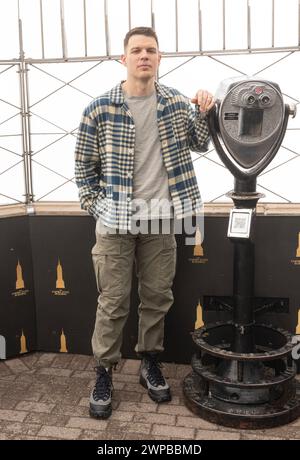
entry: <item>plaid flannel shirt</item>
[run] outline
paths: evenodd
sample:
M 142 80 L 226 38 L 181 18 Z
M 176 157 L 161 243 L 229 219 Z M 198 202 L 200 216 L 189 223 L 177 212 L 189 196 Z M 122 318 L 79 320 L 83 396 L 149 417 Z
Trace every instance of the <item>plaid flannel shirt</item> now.
M 133 177 L 135 142 L 135 127 L 133 119 L 125 100 L 122 88 L 120 83 L 110 91 L 93 100 L 84 111 L 78 131 L 75 153 L 75 176 L 82 208 L 86 210 L 97 219 L 100 215 L 103 223 L 109 227 L 130 230 L 131 226 L 133 187 Z M 201 211 L 201 199 L 191 157 L 190 150 L 203 152 L 207 150 L 209 135 L 206 121 L 200 118 L 198 105 L 194 111 L 188 99 L 175 89 L 164 86 L 155 82 L 157 97 L 157 120 L 163 160 L 168 176 L 169 189 L 176 218 L 182 218 Z

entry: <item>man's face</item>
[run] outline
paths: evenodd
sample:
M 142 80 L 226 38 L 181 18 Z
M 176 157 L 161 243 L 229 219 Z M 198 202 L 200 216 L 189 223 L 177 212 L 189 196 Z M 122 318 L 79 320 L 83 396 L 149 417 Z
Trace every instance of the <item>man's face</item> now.
M 135 79 L 148 80 L 156 76 L 161 57 L 156 41 L 153 37 L 149 37 L 142 35 L 134 35 L 130 37 L 125 53 L 122 57 L 122 62 L 127 68 L 128 77 L 131 77 Z

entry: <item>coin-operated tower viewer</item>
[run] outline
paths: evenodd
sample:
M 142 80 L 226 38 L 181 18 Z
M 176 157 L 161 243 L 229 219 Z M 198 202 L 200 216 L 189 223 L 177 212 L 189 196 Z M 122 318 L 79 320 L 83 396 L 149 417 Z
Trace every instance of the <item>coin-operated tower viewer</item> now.
M 295 116 L 295 109 L 284 103 L 279 86 L 272 82 L 247 79 L 240 81 L 224 81 L 217 92 L 217 100 L 215 108 L 207 117 L 212 139 L 217 152 L 224 164 L 234 176 L 234 190 L 228 194 L 235 204 L 231 211 L 227 235 L 234 244 L 234 263 L 233 292 L 231 309 L 232 319 L 227 322 L 220 322 L 206 325 L 196 330 L 192 336 L 198 350 L 192 360 L 192 372 L 185 378 L 183 386 L 185 401 L 188 407 L 202 417 L 212 422 L 239 428 L 266 428 L 288 423 L 300 416 L 300 388 L 295 379 L 296 367 L 291 357 L 292 337 L 288 332 L 270 325 L 259 323 L 254 310 L 254 246 L 253 229 L 257 202 L 263 195 L 256 192 L 256 179 L 276 155 L 285 134 L 289 116 Z M 262 305 L 263 309 L 273 307 Z

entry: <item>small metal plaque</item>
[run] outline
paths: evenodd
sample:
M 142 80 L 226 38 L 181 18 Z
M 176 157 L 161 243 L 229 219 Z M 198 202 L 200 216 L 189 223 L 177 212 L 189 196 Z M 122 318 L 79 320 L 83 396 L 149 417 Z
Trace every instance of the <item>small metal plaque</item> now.
M 251 229 L 251 222 L 253 213 L 253 209 L 231 209 L 230 214 L 229 223 L 227 236 L 231 238 L 249 238 Z

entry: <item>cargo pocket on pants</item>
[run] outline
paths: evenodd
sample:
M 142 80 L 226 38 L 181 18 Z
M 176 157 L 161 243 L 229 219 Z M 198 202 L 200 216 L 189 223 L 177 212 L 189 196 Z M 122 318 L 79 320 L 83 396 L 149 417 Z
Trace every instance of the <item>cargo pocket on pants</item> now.
M 122 291 L 122 270 L 120 262 L 121 250 L 121 241 L 114 238 L 105 237 L 101 237 L 93 248 L 92 251 L 92 257 L 95 273 L 97 286 L 99 293 L 108 294 L 111 296 L 121 295 Z
M 175 236 L 172 235 L 167 237 L 163 237 L 163 247 L 160 256 L 160 276 L 159 285 L 162 290 L 171 288 L 175 275 L 176 271 L 176 267 L 177 253 L 176 249 L 177 247 Z

